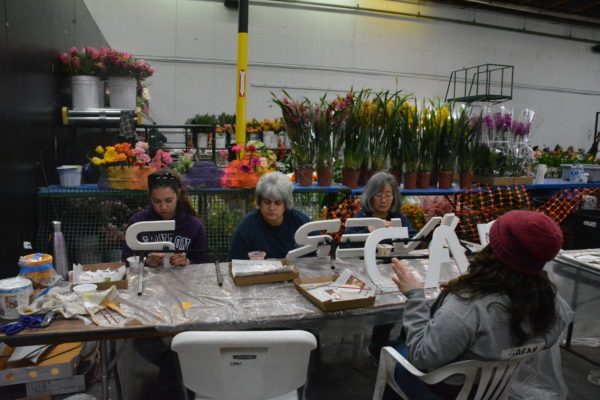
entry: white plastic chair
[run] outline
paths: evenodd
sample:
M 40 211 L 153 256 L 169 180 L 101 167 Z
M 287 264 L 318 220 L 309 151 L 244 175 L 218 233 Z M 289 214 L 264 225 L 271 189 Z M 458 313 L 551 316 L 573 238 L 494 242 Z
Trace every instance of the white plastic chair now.
M 423 373 L 416 368 L 392 347 L 387 346 L 382 348 L 373 397 L 373 400 L 381 400 L 386 384 L 405 400 L 410 400 L 397 385 L 393 375 L 397 363 L 401 364 L 406 370 L 427 384 L 436 384 L 453 375 L 463 375 L 465 379 L 462 389 L 456 398 L 458 400 L 473 399 L 471 400 L 507 399 L 511 381 L 515 377 L 519 367 L 531 358 L 532 356 L 500 361 L 485 361 L 471 360 L 461 361 L 446 365 L 427 373 Z M 473 397 L 468 397 L 471 391 L 476 384 L 477 390 Z
M 298 399 L 297 389 L 305 384 L 311 350 L 316 349 L 316 337 L 309 332 L 297 330 L 283 331 L 191 331 L 177 334 L 172 341 L 171 349 L 178 353 L 184 385 L 196 393 L 196 399 L 256 400 L 277 399 Z

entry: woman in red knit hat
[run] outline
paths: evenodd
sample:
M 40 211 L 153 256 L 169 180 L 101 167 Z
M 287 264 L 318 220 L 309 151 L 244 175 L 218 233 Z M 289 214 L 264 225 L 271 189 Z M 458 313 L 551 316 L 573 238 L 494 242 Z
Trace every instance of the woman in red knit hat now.
M 572 311 L 561 297 L 543 269 L 544 265 L 555 257 L 562 245 L 562 233 L 559 225 L 543 214 L 531 211 L 511 211 L 498 218 L 492 225 L 489 236 L 489 245 L 471 257 L 467 273 L 441 286 L 441 294 L 430 309 L 426 300 L 422 286 L 403 262 L 393 258 L 392 266 L 396 275 L 393 279 L 407 299 L 402 323 L 406 336 L 405 343 L 397 348 L 420 370 L 432 370 L 447 364 L 465 359 L 486 360 L 507 360 L 516 348 L 547 349 L 556 343 L 572 317 Z M 463 380 L 450 378 L 443 383 L 431 386 L 423 384 L 398 366 L 396 370 L 396 381 L 410 399 L 456 398 Z

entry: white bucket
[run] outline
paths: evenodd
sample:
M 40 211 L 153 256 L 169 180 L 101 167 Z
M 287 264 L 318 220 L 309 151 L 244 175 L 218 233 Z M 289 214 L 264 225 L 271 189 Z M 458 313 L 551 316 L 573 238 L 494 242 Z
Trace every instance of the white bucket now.
M 110 104 L 110 108 L 133 110 L 136 108 L 136 97 L 137 83 L 135 78 L 131 77 L 127 77 L 109 76 L 108 81 Z
M 207 133 L 199 132 L 201 133 L 197 133 L 197 148 L 201 149 L 205 149 L 208 148 L 208 133 Z
M 0 280 L 0 318 L 7 319 L 17 319 L 19 316 L 18 308 L 20 307 L 29 305 L 29 299 L 33 292 L 32 282 L 28 279 L 20 276 L 9 278 Z
M 73 109 L 94 108 L 99 108 L 99 78 L 95 76 L 79 75 L 71 77 L 72 101 L 72 105 Z
M 57 167 L 57 171 L 59 175 L 60 185 L 66 187 L 76 187 L 81 185 L 81 178 L 82 166 L 78 165 L 65 165 Z

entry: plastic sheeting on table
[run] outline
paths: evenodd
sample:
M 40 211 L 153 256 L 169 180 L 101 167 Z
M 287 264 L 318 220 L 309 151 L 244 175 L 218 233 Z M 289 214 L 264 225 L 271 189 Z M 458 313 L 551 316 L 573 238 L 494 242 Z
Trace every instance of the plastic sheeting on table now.
M 244 286 L 235 286 L 229 273 L 227 263 L 219 263 L 224 280 L 222 286 L 218 286 L 214 264 L 203 264 L 169 268 L 146 268 L 144 272 L 144 290 L 141 296 L 137 295 L 139 273 L 129 273 L 129 289 L 118 291 L 122 310 L 144 324 L 156 325 L 157 329 L 167 331 L 187 329 L 206 330 L 295 328 L 316 331 L 327 329 L 340 329 L 343 333 L 359 332 L 375 324 L 400 322 L 405 298 L 399 291 L 394 293 L 378 293 L 374 306 L 364 308 L 327 313 L 322 311 L 300 294 L 291 282 L 282 282 Z M 336 260 L 336 272 L 330 269 L 329 258 L 297 258 L 294 262 L 302 277 L 327 276 L 348 268 L 368 280 L 363 261 L 358 259 Z M 420 281 L 424 281 L 427 258 L 406 260 Z M 441 281 L 448 280 L 458 275 L 456 266 L 447 266 L 441 273 Z M 393 273 L 390 264 L 378 266 L 383 276 L 391 277 Z M 437 291 L 428 289 L 427 295 L 431 300 L 437 295 Z

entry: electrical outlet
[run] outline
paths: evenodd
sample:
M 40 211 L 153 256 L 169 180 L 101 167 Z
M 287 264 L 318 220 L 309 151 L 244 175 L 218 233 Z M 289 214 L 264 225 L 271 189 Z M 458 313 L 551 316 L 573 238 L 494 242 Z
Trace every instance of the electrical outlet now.
M 27 241 L 23 241 L 23 249 L 30 250 L 32 250 L 32 246 L 31 242 Z

